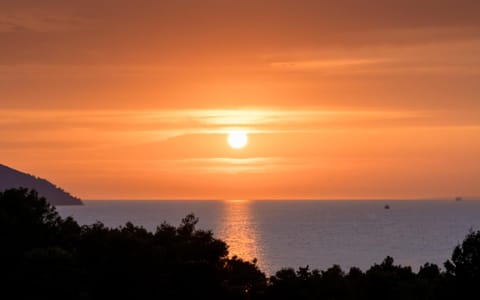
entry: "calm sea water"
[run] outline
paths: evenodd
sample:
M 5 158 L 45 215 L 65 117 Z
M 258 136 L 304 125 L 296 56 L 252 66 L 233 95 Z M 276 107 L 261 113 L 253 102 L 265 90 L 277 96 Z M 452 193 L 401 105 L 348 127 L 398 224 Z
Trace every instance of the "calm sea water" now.
M 230 246 L 230 254 L 247 259 L 257 258 L 261 268 L 269 274 L 273 273 L 283 267 L 296 267 L 308 265 L 312 268 L 325 269 L 337 263 L 345 269 L 355 265 L 365 270 L 374 263 L 380 262 L 388 255 L 394 257 L 396 263 L 413 266 L 415 270 L 425 262 L 432 262 L 441 265 L 449 258 L 455 245 L 461 242 L 470 229 L 480 230 L 480 201 L 389 201 L 390 209 L 384 209 L 385 201 L 202 201 L 85 201 L 85 206 L 62 206 L 57 208 L 62 216 L 73 216 L 80 224 L 90 224 L 98 220 L 109 226 L 118 226 L 130 221 L 151 230 L 164 221 L 176 226 L 184 216 L 192 212 L 200 219 L 198 228 L 212 230 L 216 236 L 225 240 Z

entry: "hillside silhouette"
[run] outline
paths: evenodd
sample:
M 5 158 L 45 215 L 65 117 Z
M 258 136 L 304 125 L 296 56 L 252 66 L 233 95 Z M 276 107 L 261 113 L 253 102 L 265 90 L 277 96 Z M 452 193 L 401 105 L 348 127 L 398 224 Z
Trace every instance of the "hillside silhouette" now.
M 269 278 L 258 267 L 255 260 L 249 262 L 237 257 L 228 257 L 228 244 L 212 236 L 213 232 L 195 229 L 198 219 L 192 214 L 185 217 L 177 227 L 163 223 L 153 232 L 129 223 L 117 228 L 108 228 L 100 222 L 90 225 L 81 226 L 71 217 L 61 218 L 55 208 L 34 191 L 25 189 L 9 189 L 0 194 L 0 237 L 2 243 L 0 249 L 0 287 L 3 295 L 10 299 L 224 299 L 322 299 L 355 300 L 460 299 L 475 299 L 480 281 L 480 232 L 469 232 L 463 243 L 455 247 L 451 259 L 445 263 L 445 271 L 433 264 L 425 263 L 417 273 L 408 266 L 395 265 L 393 258 L 388 257 L 364 271 L 354 267 L 345 272 L 337 264 L 326 270 L 311 270 L 308 266 L 295 269 L 282 269 Z
M 28 174 L 14 169 L 4 165 L 0 164 L 0 191 L 5 189 L 22 187 L 36 190 L 39 195 L 46 198 L 51 205 L 82 205 L 82 201 L 78 198 L 73 196 L 67 192 L 45 179 Z

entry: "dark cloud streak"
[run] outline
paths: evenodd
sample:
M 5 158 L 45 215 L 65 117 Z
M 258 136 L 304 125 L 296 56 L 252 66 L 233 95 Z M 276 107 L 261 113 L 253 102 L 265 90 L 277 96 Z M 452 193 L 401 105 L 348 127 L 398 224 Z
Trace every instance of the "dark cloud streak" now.
M 1 1 L 0 6 L 0 18 L 8 16 L 18 30 L 0 33 L 0 64 L 32 63 L 159 63 L 177 59 L 181 61 L 214 58 L 227 59 L 240 56 L 256 57 L 286 51 L 332 47 L 362 47 L 381 44 L 404 44 L 459 39 L 472 39 L 480 36 L 480 2 L 468 0 L 455 1 L 437 0 L 414 1 L 410 0 L 396 1 L 375 0 L 371 1 L 344 0 L 336 1 L 193 1 L 42 1 L 25 0 L 21 1 Z M 430 29 L 428 36 L 420 33 Z

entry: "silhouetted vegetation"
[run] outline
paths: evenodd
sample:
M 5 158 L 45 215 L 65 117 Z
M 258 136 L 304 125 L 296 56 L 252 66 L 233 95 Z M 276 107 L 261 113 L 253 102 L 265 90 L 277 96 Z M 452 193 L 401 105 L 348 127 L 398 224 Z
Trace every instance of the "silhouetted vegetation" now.
M 0 194 L 0 234 L 1 294 L 9 299 L 374 299 L 467 299 L 469 295 L 476 294 L 477 285 L 480 281 L 480 232 L 470 232 L 461 245 L 456 247 L 450 260 L 445 263 L 445 272 L 433 264 L 424 264 L 417 273 L 407 266 L 396 265 L 390 256 L 382 262 L 374 265 L 364 272 L 356 267 L 344 272 L 337 264 L 324 271 L 312 270 L 307 266 L 297 269 L 282 269 L 269 278 L 259 270 L 255 262 L 245 261 L 237 257 L 228 257 L 227 245 L 222 241 L 213 237 L 212 232 L 195 229 L 198 219 L 193 215 L 186 216 L 177 227 L 163 223 L 153 233 L 130 223 L 118 228 L 109 228 L 99 223 L 81 227 L 73 218 L 61 218 L 53 207 L 35 192 L 24 189 L 9 189 Z
M 71 218 L 62 219 L 53 207 L 43 198 L 39 198 L 36 192 L 23 189 L 10 189 L 0 194 L 0 233 L 1 239 L 0 256 L 2 269 L 1 288 L 3 294 L 15 295 L 12 299 L 182 299 L 190 298 L 209 299 L 243 299 L 254 298 L 266 289 L 266 278 L 253 262 L 249 262 L 236 258 L 228 258 L 227 245 L 222 241 L 214 238 L 210 231 L 197 230 L 195 226 L 198 220 L 192 215 L 186 216 L 178 227 L 165 224 L 160 225 L 154 233 L 129 223 L 119 228 L 107 228 L 101 223 L 81 227 Z

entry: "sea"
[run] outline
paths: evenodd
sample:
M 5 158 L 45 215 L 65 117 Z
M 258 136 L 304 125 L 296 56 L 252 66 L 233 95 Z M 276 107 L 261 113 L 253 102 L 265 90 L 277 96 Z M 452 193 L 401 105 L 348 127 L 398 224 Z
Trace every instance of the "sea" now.
M 381 263 L 387 255 L 393 257 L 396 264 L 411 266 L 415 271 L 426 262 L 434 263 L 442 267 L 444 262 L 450 258 L 455 246 L 461 243 L 470 230 L 480 230 L 480 201 L 428 200 L 397 200 L 393 201 L 371 200 L 227 200 L 168 200 L 150 201 L 104 200 L 100 201 L 84 201 L 85 206 L 58 206 L 57 210 L 63 217 L 72 216 L 81 224 L 87 225 L 99 221 L 110 227 L 122 226 L 128 221 L 152 231 L 164 222 L 177 226 L 187 214 L 192 213 L 199 218 L 198 229 L 211 230 L 214 236 L 228 242 L 230 256 L 236 255 L 246 260 L 257 259 L 257 263 L 261 270 L 270 275 L 283 268 L 295 268 L 307 266 L 311 269 L 325 270 L 335 264 L 340 265 L 346 272 L 352 265 L 365 270 L 376 263 Z

